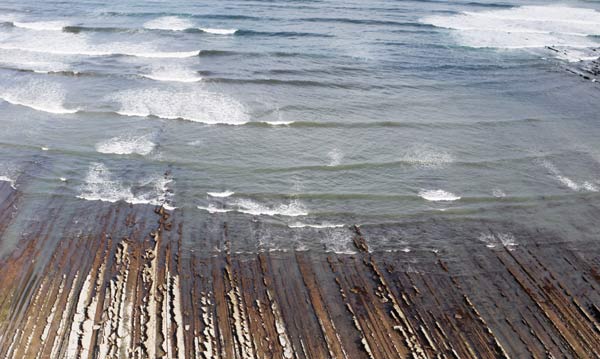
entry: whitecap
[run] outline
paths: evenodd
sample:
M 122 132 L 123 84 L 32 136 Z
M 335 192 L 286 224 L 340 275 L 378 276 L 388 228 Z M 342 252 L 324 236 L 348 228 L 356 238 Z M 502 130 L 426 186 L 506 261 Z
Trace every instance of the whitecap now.
M 43 31 L 62 31 L 64 27 L 71 25 L 64 21 L 51 21 L 29 22 L 23 22 L 13 21 L 12 24 L 16 27 L 22 28 L 30 30 Z
M 16 185 L 15 180 L 12 179 L 6 176 L 2 175 L 0 175 L 0 181 L 8 182 L 10 184 L 11 188 L 16 189 Z
M 340 150 L 336 148 L 332 149 L 327 155 L 329 159 L 329 163 L 328 166 L 339 166 L 342 161 L 344 157 L 344 153 Z
M 345 224 L 338 224 L 326 222 L 324 222 L 320 224 L 310 224 L 298 222 L 296 222 L 292 224 L 288 224 L 289 229 L 290 228 L 313 228 L 317 229 L 332 228 L 342 228 L 346 226 Z
M 237 29 L 226 29 L 206 28 L 200 28 L 201 31 L 212 34 L 223 35 L 230 35 L 234 34 L 239 30 Z
M 501 233 L 481 233 L 478 240 L 484 243 L 487 248 L 495 248 L 500 245 L 504 247 L 510 251 L 514 250 L 518 244 L 514 235 L 508 232 L 504 233 L 500 232 Z
M 500 189 L 493 189 L 492 193 L 494 197 L 498 198 L 502 198 L 506 197 L 506 193 Z
M 85 178 L 85 183 L 82 187 L 82 192 L 76 197 L 88 200 L 94 200 L 110 202 L 115 202 L 122 200 L 131 203 L 135 198 L 130 188 L 126 187 L 116 179 L 113 178 L 112 174 L 104 164 L 98 163 L 92 163 Z
M 131 187 L 124 185 L 103 163 L 92 163 L 85 178 L 84 183 L 81 187 L 81 192 L 77 197 L 83 199 L 93 201 L 115 202 L 122 201 L 133 204 L 145 204 L 158 205 L 170 210 L 176 209 L 169 203 L 173 193 L 168 189 L 168 184 L 172 183 L 172 179 L 161 176 L 157 176 L 137 185 L 144 190 L 137 190 L 135 195 Z
M 419 191 L 419 196 L 426 200 L 431 201 L 455 201 L 460 199 L 461 197 L 449 192 L 439 189 L 437 190 L 423 190 Z
M 233 211 L 232 209 L 219 208 L 212 204 L 206 207 L 202 206 L 197 206 L 198 209 L 204 210 L 212 214 L 219 213 L 225 213 Z
M 332 252 L 338 254 L 356 254 L 353 243 L 353 236 L 350 232 L 346 230 L 336 229 L 330 229 L 332 230 L 325 231 L 323 236 L 320 236 L 320 240 L 325 249 L 326 252 Z
M 541 162 L 544 167 L 553 175 L 555 179 L 565 186 L 574 191 L 580 191 L 584 190 L 592 192 L 598 192 L 598 188 L 595 185 L 588 181 L 586 181 L 582 184 L 578 183 L 572 179 L 566 176 L 560 172 L 556 166 L 549 161 L 545 160 Z
M 445 151 L 439 150 L 430 146 L 426 145 L 419 145 L 407 151 L 401 159 L 404 162 L 409 163 L 415 165 L 426 167 L 437 167 L 454 162 L 454 157 L 449 153 Z
M 212 197 L 217 197 L 222 198 L 229 197 L 235 193 L 235 192 L 225 190 L 227 191 L 219 192 L 207 192 L 208 195 Z
M 59 59 L 52 59 L 46 54 L 32 53 L 27 51 L 11 50 L 6 50 L 4 51 L 0 51 L 0 64 L 6 67 L 19 70 L 34 71 L 32 72 L 46 74 L 52 72 L 70 71 L 71 69 L 69 65 L 60 61 Z
M 186 68 L 179 66 L 169 66 L 167 67 L 161 67 L 153 69 L 151 73 L 147 74 L 142 74 L 143 77 L 157 81 L 166 82 L 179 82 L 188 83 L 201 81 L 202 77 L 198 76 L 196 72 Z
M 296 121 L 263 121 L 261 122 L 271 126 L 288 126 L 294 123 Z
M 247 199 L 241 199 L 234 203 L 237 205 L 237 211 L 242 213 L 254 215 L 281 216 L 290 216 L 288 217 L 304 216 L 308 215 L 306 208 L 297 200 L 293 200 L 288 204 L 282 204 L 270 206 Z
M 36 32 L 34 37 L 30 34 L 20 34 L 13 36 L 9 36 L 0 33 L 0 49 L 14 51 L 26 51 L 35 53 L 56 55 L 61 56 L 88 56 L 92 57 L 101 56 L 111 56 L 115 55 L 141 57 L 146 58 L 184 58 L 198 56 L 200 50 L 190 51 L 166 51 L 158 49 L 155 44 L 147 43 L 112 42 L 99 44 L 92 41 L 87 35 L 58 32 Z
M 431 16 L 421 19 L 421 22 L 433 25 L 437 27 L 452 29 L 452 34 L 461 45 L 477 48 L 497 48 L 508 49 L 541 48 L 549 46 L 556 48 L 589 48 L 597 46 L 597 42 L 589 36 L 600 35 L 600 12 L 591 9 L 549 5 L 550 6 L 525 6 L 506 9 L 477 12 L 464 12 L 459 14 Z
M 155 143 L 151 141 L 150 136 L 140 136 L 138 137 L 130 135 L 116 137 L 97 143 L 96 147 L 97 152 L 111 154 L 133 154 L 146 155 L 153 151 L 156 145 Z
M 193 23 L 186 19 L 174 16 L 166 16 L 155 19 L 149 21 L 144 24 L 144 28 L 148 29 L 157 30 L 181 31 L 194 27 Z
M 72 114 L 78 112 L 80 109 L 73 109 L 64 107 L 63 103 L 65 98 L 65 90 L 58 84 L 40 80 L 31 80 L 24 83 L 18 83 L 10 87 L 0 91 L 0 99 L 12 104 L 28 107 L 38 111 L 46 112 L 56 114 Z
M 140 90 L 127 90 L 116 94 L 110 98 L 119 103 L 120 107 L 117 111 L 120 115 L 145 117 L 152 116 L 167 119 L 180 119 L 209 124 L 218 124 L 239 125 L 249 122 L 249 117 L 244 106 L 236 100 L 225 95 L 197 89 L 183 92 L 176 92 L 158 89 L 144 89 Z

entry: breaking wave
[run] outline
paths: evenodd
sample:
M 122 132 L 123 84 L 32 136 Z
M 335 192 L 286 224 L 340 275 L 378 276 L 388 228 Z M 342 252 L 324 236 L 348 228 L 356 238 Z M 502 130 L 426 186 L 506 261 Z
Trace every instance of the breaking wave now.
M 426 200 L 431 201 L 455 201 L 460 199 L 461 197 L 449 192 L 439 189 L 437 190 L 423 190 L 419 191 L 419 196 Z
M 143 89 L 141 90 L 127 90 L 116 94 L 111 99 L 119 103 L 120 107 L 117 113 L 121 115 L 146 117 L 151 116 L 167 119 L 179 119 L 210 124 L 217 124 L 240 125 L 248 122 L 250 118 L 243 104 L 225 95 L 197 89 L 183 92 L 175 92 L 157 89 Z
M 167 209 L 175 209 L 170 204 L 171 192 L 167 185 L 172 182 L 172 179 L 165 177 L 156 177 L 139 184 L 140 189 L 133 190 L 132 187 L 125 186 L 118 178 L 112 174 L 104 164 L 100 163 L 92 163 L 85 178 L 84 183 L 81 188 L 81 192 L 77 197 L 83 199 L 93 201 L 115 202 L 122 201 L 133 204 L 147 204 L 164 206 Z
M 131 136 L 124 136 L 116 137 L 97 143 L 96 148 L 97 152 L 111 154 L 133 154 L 146 155 L 152 152 L 156 145 L 153 141 L 152 143 L 150 136 L 142 136 L 138 137 L 129 135 Z
M 30 80 L 29 82 L 21 83 L 9 88 L 0 91 L 0 99 L 12 104 L 28 107 L 35 110 L 55 114 L 72 114 L 78 112 L 79 109 L 66 108 L 64 105 L 65 93 L 64 89 L 59 84 L 38 80 Z

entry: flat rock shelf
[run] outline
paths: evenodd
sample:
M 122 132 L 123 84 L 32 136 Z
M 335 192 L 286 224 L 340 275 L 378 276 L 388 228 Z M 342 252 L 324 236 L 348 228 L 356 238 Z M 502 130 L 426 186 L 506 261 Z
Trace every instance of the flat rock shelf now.
M 238 251 L 225 219 L 217 232 L 191 248 L 185 244 L 189 238 L 204 238 L 181 210 L 168 211 L 161 207 L 87 201 L 54 196 L 27 223 L 9 252 L 0 260 L 0 358 L 405 358 L 539 358 L 556 357 L 597 358 L 600 351 L 600 245 L 549 238 L 541 231 L 514 231 L 519 239 L 518 245 L 491 233 L 488 245 L 463 237 L 448 245 L 456 250 L 371 250 L 368 230 L 352 225 L 355 253 L 315 251 Z M 0 182 L 0 233 L 2 242 L 15 235 L 13 227 L 29 200 L 8 182 Z M 80 218 L 89 219 L 83 227 Z

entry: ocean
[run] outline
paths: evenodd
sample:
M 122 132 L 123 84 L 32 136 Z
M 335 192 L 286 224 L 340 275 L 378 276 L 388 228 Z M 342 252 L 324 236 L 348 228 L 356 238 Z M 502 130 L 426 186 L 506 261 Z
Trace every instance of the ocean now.
M 593 238 L 598 236 L 597 216 L 600 185 L 600 85 L 596 82 L 600 42 L 600 3 L 596 1 L 377 1 L 86 1 L 0 1 L 0 180 L 8 181 L 27 198 L 21 218 L 1 244 L 6 251 L 41 211 L 52 211 L 52 200 L 160 205 L 182 213 L 192 223 L 240 223 L 239 237 L 256 221 L 268 227 L 251 232 L 260 248 L 324 249 L 337 252 L 351 251 L 347 225 L 382 225 L 431 221 L 483 223 L 493 221 L 553 231 L 567 238 Z M 400 233 L 371 242 L 371 247 L 410 250 L 411 242 Z M 486 242 L 484 223 L 471 234 Z

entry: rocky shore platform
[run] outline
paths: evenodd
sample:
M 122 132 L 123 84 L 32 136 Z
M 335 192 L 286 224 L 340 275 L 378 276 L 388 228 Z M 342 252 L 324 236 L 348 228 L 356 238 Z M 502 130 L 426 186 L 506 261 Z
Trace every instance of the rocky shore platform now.
M 447 238 L 444 248 L 437 250 L 425 247 L 373 249 L 374 239 L 366 226 L 349 226 L 354 250 L 346 253 L 314 250 L 247 250 L 239 244 L 246 239 L 223 217 L 210 232 L 182 210 L 169 211 L 161 207 L 68 199 L 58 196 L 36 202 L 34 212 L 24 196 L 8 182 L 0 182 L 0 242 L 4 251 L 0 260 L 0 358 L 469 358 L 598 358 L 600 351 L 600 246 L 599 242 L 567 241 L 542 231 L 512 229 L 511 234 L 496 230 L 469 238 L 460 235 L 471 228 L 465 223 L 422 223 L 409 228 L 389 226 L 382 233 L 420 234 Z

